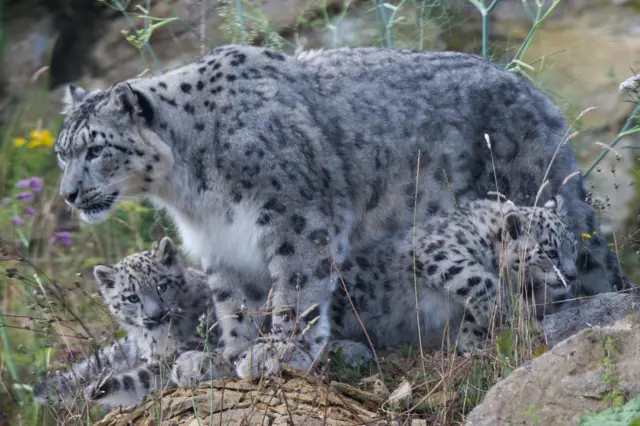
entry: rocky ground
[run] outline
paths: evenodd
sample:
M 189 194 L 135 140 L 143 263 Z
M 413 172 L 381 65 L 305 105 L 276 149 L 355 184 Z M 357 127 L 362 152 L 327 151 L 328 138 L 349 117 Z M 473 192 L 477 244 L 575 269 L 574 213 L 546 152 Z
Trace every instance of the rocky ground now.
M 380 355 L 380 370 L 372 376 L 361 378 L 357 386 L 332 380 L 332 375 L 314 375 L 287 369 L 281 376 L 253 383 L 239 380 L 221 380 L 202 384 L 194 389 L 169 390 L 148 400 L 140 406 L 114 410 L 97 424 L 101 426 L 150 425 L 181 425 L 190 426 L 216 424 L 233 425 L 440 425 L 463 424 L 463 418 L 438 419 L 434 412 L 447 402 L 447 391 L 432 391 L 440 387 L 419 386 L 425 379 L 424 373 L 462 374 L 461 370 L 474 368 L 474 357 L 457 357 L 453 364 L 446 365 L 452 359 L 432 354 L 422 359 L 420 354 L 400 354 L 396 351 Z M 518 367 L 489 391 L 483 401 L 467 416 L 465 424 L 469 426 L 520 425 L 576 425 L 586 413 L 596 413 L 640 395 L 640 318 L 637 307 L 640 300 L 637 295 L 610 293 L 581 301 L 572 308 L 547 317 L 544 322 L 548 351 Z M 488 358 L 494 355 L 486 353 L 477 356 Z M 448 402 L 455 410 L 455 398 Z M 435 378 L 427 383 L 436 384 L 439 379 Z M 427 360 L 427 366 L 420 359 Z

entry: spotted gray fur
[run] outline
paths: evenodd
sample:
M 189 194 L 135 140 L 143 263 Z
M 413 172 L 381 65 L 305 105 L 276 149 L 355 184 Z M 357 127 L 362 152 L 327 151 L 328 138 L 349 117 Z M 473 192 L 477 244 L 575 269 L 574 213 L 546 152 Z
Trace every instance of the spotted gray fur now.
M 330 299 L 336 284 L 333 275 L 324 273 L 329 257 L 341 265 L 348 254 L 390 233 L 409 228 L 414 219 L 453 209 L 455 202 L 486 197 L 489 191 L 499 191 L 517 204 L 532 205 L 545 176 L 550 182 L 539 196 L 542 203 L 559 190 L 566 200 L 569 226 L 575 235 L 599 231 L 594 210 L 587 202 L 583 179 L 578 175 L 561 185 L 578 167 L 567 139 L 567 126 L 559 109 L 530 83 L 477 56 L 448 52 L 423 52 L 369 48 L 341 49 L 305 53 L 294 57 L 264 48 L 232 45 L 220 47 L 191 64 L 156 77 L 130 79 L 103 90 L 89 92 L 70 86 L 66 98 L 66 118 L 54 146 L 62 169 L 61 193 L 88 223 L 104 220 L 122 197 L 145 196 L 173 216 L 188 251 L 200 260 L 204 270 L 221 265 L 237 269 L 249 276 L 249 287 L 216 288 L 216 312 L 226 318 L 239 310 L 244 300 L 267 293 L 273 287 L 274 316 L 271 323 L 275 338 L 285 342 L 293 332 L 295 342 L 314 359 L 322 352 L 330 333 Z M 605 241 L 596 236 L 586 241 L 588 250 L 580 251 L 579 268 L 582 293 L 597 293 L 621 286 L 620 272 Z M 238 324 L 227 324 L 222 331 L 227 357 L 231 362 L 246 350 L 247 336 L 232 336 L 229 331 Z M 486 146 L 485 133 L 491 138 L 491 150 Z M 310 315 L 291 321 L 304 311 Z M 300 332 L 313 324 L 303 337 Z

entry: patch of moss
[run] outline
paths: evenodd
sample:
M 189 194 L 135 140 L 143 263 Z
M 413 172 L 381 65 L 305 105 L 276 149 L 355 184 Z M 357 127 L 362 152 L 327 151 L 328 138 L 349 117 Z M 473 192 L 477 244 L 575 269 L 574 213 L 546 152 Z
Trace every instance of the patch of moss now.
M 611 408 L 596 414 L 587 414 L 582 417 L 579 422 L 579 426 L 640 426 L 640 395 L 631 400 L 626 404 L 617 408 Z

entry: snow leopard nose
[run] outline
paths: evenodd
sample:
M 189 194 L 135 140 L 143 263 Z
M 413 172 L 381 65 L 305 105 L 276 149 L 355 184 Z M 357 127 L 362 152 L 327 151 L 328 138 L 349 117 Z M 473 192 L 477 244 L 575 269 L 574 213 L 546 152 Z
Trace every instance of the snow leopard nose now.
M 156 310 L 158 311 L 155 311 L 151 314 L 148 317 L 149 320 L 155 322 L 161 322 L 164 317 L 164 311 L 160 310 Z
M 65 196 L 64 197 L 65 201 L 69 204 L 74 204 L 78 196 L 79 192 L 79 190 L 75 189 L 74 191 L 66 194 L 61 194 Z
M 565 272 L 565 279 L 569 281 L 573 281 L 577 280 L 578 276 L 577 275 L 577 271 L 574 270 L 572 271 Z
M 151 323 L 161 323 L 164 318 L 166 313 L 164 309 L 160 306 L 156 306 L 145 309 L 146 317 L 144 322 Z

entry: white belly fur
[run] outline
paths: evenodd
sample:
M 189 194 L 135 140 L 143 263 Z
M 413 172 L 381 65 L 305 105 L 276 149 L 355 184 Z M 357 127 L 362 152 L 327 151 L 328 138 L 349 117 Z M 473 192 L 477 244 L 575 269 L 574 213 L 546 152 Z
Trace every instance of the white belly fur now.
M 233 221 L 229 224 L 223 212 L 214 212 L 200 220 L 194 220 L 171 206 L 165 204 L 160 200 L 155 199 L 153 202 L 166 210 L 173 219 L 181 236 L 184 250 L 194 261 L 200 261 L 203 269 L 221 263 L 231 267 L 258 273 L 265 271 L 267 267 L 263 249 L 260 244 L 263 233 L 263 229 L 257 225 L 258 210 L 249 206 L 240 204 L 233 211 Z

